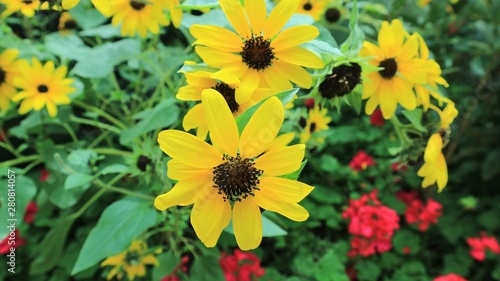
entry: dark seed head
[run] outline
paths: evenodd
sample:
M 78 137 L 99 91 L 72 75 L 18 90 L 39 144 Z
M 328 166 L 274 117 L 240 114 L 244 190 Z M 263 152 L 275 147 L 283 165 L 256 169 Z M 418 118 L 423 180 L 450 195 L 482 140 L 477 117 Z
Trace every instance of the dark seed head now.
M 330 75 L 326 76 L 324 81 L 320 84 L 319 89 L 322 97 L 330 99 L 336 96 L 339 97 L 343 96 L 351 92 L 361 81 L 361 74 L 362 70 L 359 64 L 351 62 L 351 65 L 341 65 L 336 67 L 332 69 L 332 73 Z
M 5 71 L 0 67 L 0 85 L 4 83 L 6 81 L 6 77 L 7 75 Z
M 44 93 L 48 92 L 48 87 L 45 85 L 39 85 L 37 89 L 39 93 Z
M 312 122 L 310 125 L 309 132 L 310 130 L 310 134 L 311 133 L 315 132 L 316 128 L 316 123 Z
M 146 171 L 146 167 L 151 163 L 151 159 L 146 156 L 142 155 L 138 158 L 136 165 L 142 172 Z
M 304 3 L 303 9 L 307 11 L 310 11 L 312 8 L 312 6 L 308 1 L 305 5 Z
M 240 105 L 236 102 L 235 95 L 235 89 L 234 89 L 230 87 L 226 84 L 221 82 L 218 82 L 216 86 L 212 88 L 217 91 L 222 94 L 222 95 L 226 101 L 232 113 L 234 113 L 238 112 L 239 106 Z
M 262 36 L 258 36 L 252 38 L 245 41 L 245 45 L 240 53 L 243 62 L 249 66 L 247 67 L 257 70 L 263 70 L 272 65 L 272 61 L 275 57 L 273 49 L 270 45 L 270 40 L 265 40 Z
M 379 71 L 380 75 L 385 79 L 392 79 L 392 77 L 394 77 L 397 72 L 398 68 L 397 67 L 397 63 L 394 58 L 390 58 L 383 61 L 379 64 L 379 67 L 383 67 L 384 69 Z
M 130 0 L 130 5 L 134 10 L 138 11 L 142 10 L 145 6 L 145 4 L 139 1 L 132 0 L 131 2 Z
M 68 30 L 77 28 L 75 27 L 77 26 L 75 21 L 73 20 L 69 20 L 64 22 L 64 25 L 63 29 Z
M 325 16 L 326 20 L 330 23 L 336 23 L 340 19 L 341 15 L 340 11 L 336 8 L 328 8 L 325 14 Z
M 305 118 L 304 117 L 300 117 L 299 121 L 299 125 L 303 128 L 305 128 L 307 124 L 307 122 Z
M 199 16 L 203 14 L 203 12 L 199 10 L 195 9 L 191 9 L 193 10 L 190 10 L 190 14 L 195 16 Z

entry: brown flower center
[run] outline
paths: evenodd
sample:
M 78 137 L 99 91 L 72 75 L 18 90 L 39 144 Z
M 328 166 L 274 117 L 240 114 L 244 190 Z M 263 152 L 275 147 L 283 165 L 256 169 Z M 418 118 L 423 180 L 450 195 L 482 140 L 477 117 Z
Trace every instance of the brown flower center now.
M 254 196 L 253 190 L 259 190 L 258 185 L 260 183 L 259 178 L 264 172 L 254 167 L 254 159 L 248 158 L 241 158 L 239 154 L 235 157 L 224 155 L 223 158 L 226 162 L 213 168 L 213 180 L 214 184 L 213 187 L 218 189 L 220 194 L 224 194 L 224 200 L 229 200 L 232 202 L 239 201 L 246 198 L 250 195 Z
M 339 97 L 343 96 L 351 92 L 361 81 L 361 72 L 362 70 L 359 64 L 351 62 L 350 65 L 341 65 L 333 68 L 331 74 L 326 76 L 324 81 L 320 84 L 319 89 L 322 97 L 330 99 L 336 96 Z
M 270 40 L 266 40 L 261 36 L 257 36 L 250 39 L 246 40 L 242 50 L 240 53 L 243 62 L 253 69 L 258 70 L 263 70 L 272 65 L 272 60 L 275 59 L 275 55 L 273 49 L 270 45 Z
M 240 105 L 236 102 L 235 95 L 235 89 L 234 89 L 230 87 L 226 84 L 222 82 L 218 82 L 216 86 L 212 87 L 215 90 L 222 94 L 222 95 L 226 101 L 232 113 L 234 113 L 238 112 L 239 106 Z
M 385 79 L 392 79 L 395 75 L 397 72 L 398 66 L 397 68 L 397 63 L 394 58 L 390 58 L 380 62 L 379 67 L 383 67 L 384 69 L 379 71 L 380 75 Z
M 77 26 L 75 21 L 73 20 L 68 20 L 64 22 L 64 26 L 63 29 L 67 29 L 68 30 L 76 28 L 76 26 Z
M 1 85 L 6 81 L 6 77 L 7 75 L 5 71 L 0 67 L 0 85 Z
M 326 12 L 325 11 L 325 16 L 326 20 L 330 23 L 335 23 L 340 19 L 341 15 L 340 11 L 336 8 L 328 8 Z
M 48 88 L 47 86 L 42 84 L 43 85 L 39 85 L 37 89 L 39 93 L 44 93 L 48 92 Z
M 139 11 L 143 9 L 143 8 L 147 5 L 141 1 L 137 1 L 134 0 L 130 1 L 130 5 L 134 10 Z
M 303 7 L 304 10 L 309 11 L 312 9 L 312 4 L 308 2 L 304 4 Z

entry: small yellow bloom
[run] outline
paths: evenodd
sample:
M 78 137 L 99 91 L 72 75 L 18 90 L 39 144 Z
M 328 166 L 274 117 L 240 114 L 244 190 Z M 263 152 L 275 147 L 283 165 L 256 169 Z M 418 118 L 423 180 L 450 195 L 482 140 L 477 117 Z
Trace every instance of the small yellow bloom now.
M 184 206 L 193 204 L 191 215 L 191 223 L 198 237 L 208 247 L 214 247 L 223 229 L 232 221 L 236 241 L 241 249 L 248 250 L 258 247 L 262 239 L 262 220 L 260 208 L 279 213 L 295 221 L 305 221 L 310 214 L 298 203 L 312 191 L 313 187 L 300 182 L 279 177 L 299 170 L 305 151 L 305 146 L 301 144 L 286 146 L 291 135 L 281 138 L 276 138 L 284 119 L 284 109 L 277 97 L 272 97 L 265 101 L 256 111 L 240 135 L 233 116 L 226 102 L 220 93 L 211 89 L 203 91 L 201 96 L 205 115 L 210 133 L 211 145 L 185 132 L 174 130 L 161 131 L 157 138 L 162 150 L 173 159 L 168 162 L 167 176 L 179 182 L 168 193 L 158 196 L 153 204 L 157 209 L 164 210 L 177 205 Z
M 38 0 L 0 0 L 0 4 L 4 4 L 6 6 L 6 10 L 0 15 L 0 17 L 7 17 L 12 14 L 19 11 L 24 15 L 27 17 L 32 17 L 35 15 L 35 11 L 37 11 L 40 5 L 40 1 Z
M 145 255 L 145 253 L 147 250 L 147 245 L 144 241 L 134 240 L 130 245 L 129 249 L 117 255 L 109 257 L 101 263 L 101 267 L 108 266 L 114 266 L 108 274 L 106 279 L 109 280 L 116 276 L 116 278 L 120 280 L 123 278 L 123 274 L 126 273 L 129 280 L 133 280 L 137 277 L 141 277 L 146 275 L 146 265 L 158 265 L 158 261 L 156 257 L 152 254 Z
M 71 32 L 71 30 L 75 29 L 77 25 L 75 21 L 72 17 L 68 12 L 62 12 L 59 19 L 59 23 L 58 28 L 61 33 L 67 33 Z
M 22 90 L 12 97 L 12 101 L 17 102 L 22 100 L 21 104 L 18 110 L 20 114 L 24 114 L 32 110 L 40 111 L 45 106 L 51 118 L 57 115 L 57 105 L 69 104 L 72 100 L 67 96 L 77 90 L 71 86 L 73 79 L 69 78 L 65 78 L 67 71 L 66 65 L 55 68 L 54 62 L 50 61 L 44 65 L 36 58 L 32 58 L 32 65 L 23 60 L 19 64 L 20 75 L 14 79 L 14 85 Z
M 303 131 L 300 135 L 300 142 L 306 144 L 315 133 L 322 131 L 328 130 L 328 125 L 332 118 L 327 115 L 329 111 L 325 108 L 321 108 L 317 106 L 310 110 L 308 114 L 308 119 L 306 120 L 306 124 Z M 317 139 L 320 143 L 324 141 L 324 138 Z
M 315 21 L 319 21 L 325 10 L 326 6 L 329 2 L 326 0 L 300 0 L 300 2 L 295 13 L 300 14 L 308 15 L 312 17 Z M 281 0 L 279 1 L 283 1 L 285 0 Z
M 440 129 L 448 129 L 451 124 L 458 115 L 458 111 L 453 103 L 448 103 L 444 110 L 442 110 L 437 107 L 433 105 L 430 105 L 430 108 L 437 112 L 439 114 L 440 118 Z
M 448 173 L 446 160 L 442 152 L 443 144 L 443 139 L 439 133 L 434 133 L 430 138 L 427 144 L 424 154 L 424 164 L 417 172 L 418 176 L 423 177 L 423 180 L 421 186 L 425 188 L 435 183 L 437 183 L 439 193 L 445 188 L 448 180 Z
M 19 76 L 19 71 L 18 67 L 19 61 L 17 58 L 19 51 L 16 49 L 7 49 L 0 54 L 0 111 L 6 111 L 8 110 L 11 98 L 16 94 L 16 90 L 13 83 L 14 77 Z

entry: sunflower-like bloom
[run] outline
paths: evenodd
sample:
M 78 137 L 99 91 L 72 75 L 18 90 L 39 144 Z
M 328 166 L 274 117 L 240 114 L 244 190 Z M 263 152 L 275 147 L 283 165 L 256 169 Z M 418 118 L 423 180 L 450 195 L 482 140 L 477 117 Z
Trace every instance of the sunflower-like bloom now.
M 112 17 L 112 23 L 115 27 L 121 24 L 121 32 L 122 36 L 133 36 L 137 33 L 143 38 L 147 36 L 148 31 L 154 34 L 158 34 L 160 30 L 160 26 L 165 26 L 171 24 L 164 12 L 164 8 L 171 8 L 171 15 L 174 26 L 179 27 L 183 11 L 175 7 L 179 5 L 179 0 L 151 0 L 147 1 L 141 0 L 91 0 L 98 11 L 107 17 Z
M 443 139 L 439 133 L 434 133 L 430 138 L 427 144 L 424 154 L 424 165 L 417 171 L 417 175 L 424 178 L 421 185 L 424 189 L 425 188 L 437 182 L 438 189 L 438 193 L 442 191 L 446 185 L 448 180 L 448 173 L 446 160 L 442 152 L 443 144 Z
M 312 86 L 312 76 L 302 67 L 319 68 L 323 67 L 323 62 L 321 58 L 305 48 L 298 46 L 317 37 L 320 33 L 316 27 L 309 25 L 294 26 L 281 31 L 298 6 L 300 0 L 289 0 L 278 3 L 266 19 L 266 5 L 264 0 L 246 0 L 244 7 L 239 0 L 219 0 L 221 8 L 236 32 L 217 26 L 193 24 L 190 29 L 191 34 L 197 39 L 193 44 L 198 45 L 195 49 L 197 53 L 207 65 L 223 69 L 228 72 L 235 74 L 241 81 L 241 85 L 236 91 L 236 101 L 241 104 L 247 101 L 257 87 L 285 90 L 292 87 L 290 81 L 305 89 Z
M 16 90 L 13 84 L 13 79 L 19 74 L 18 68 L 19 60 L 16 59 L 19 53 L 18 49 L 7 49 L 0 54 L 0 111 L 7 111 L 10 103 L 10 99 L 16 94 Z
M 24 15 L 27 17 L 32 17 L 35 15 L 35 11 L 37 11 L 40 5 L 40 1 L 38 0 L 32 0 L 28 1 L 24 0 L 0 0 L 0 4 L 4 4 L 6 6 L 6 10 L 0 15 L 0 17 L 7 17 L 12 14 L 19 11 Z
M 70 32 L 77 27 L 77 23 L 76 22 L 69 13 L 70 12 L 62 12 L 60 15 L 59 21 L 58 28 L 61 33 L 66 34 Z
M 332 118 L 327 115 L 329 111 L 325 108 L 321 108 L 317 106 L 310 110 L 308 114 L 309 114 L 308 118 L 305 123 L 304 129 L 300 135 L 300 142 L 304 144 L 308 142 L 313 134 L 321 131 L 328 130 L 328 125 Z M 318 140 L 321 144 L 324 140 L 324 138 L 319 138 Z
M 120 280 L 123 278 L 123 274 L 126 273 L 129 280 L 134 280 L 136 276 L 141 277 L 146 275 L 146 265 L 158 265 L 158 261 L 156 257 L 152 254 L 144 255 L 147 250 L 147 244 L 143 241 L 137 240 L 133 240 L 129 248 L 125 251 L 117 255 L 109 257 L 101 263 L 101 267 L 108 266 L 114 266 L 108 274 L 106 278 L 108 281 L 115 277 Z
M 12 101 L 17 102 L 22 100 L 21 104 L 18 111 L 21 115 L 33 110 L 39 111 L 45 106 L 51 118 L 57 115 L 57 105 L 69 104 L 72 100 L 67 96 L 77 90 L 70 85 L 75 81 L 70 78 L 65 78 L 67 71 L 67 66 L 61 66 L 57 68 L 51 60 L 43 65 L 37 58 L 32 58 L 32 65 L 23 60 L 19 64 L 19 69 L 20 75 L 14 78 L 14 85 L 22 90 L 12 97 Z
M 405 34 L 401 20 L 393 20 L 391 24 L 384 22 L 378 35 L 378 46 L 365 41 L 360 52 L 360 57 L 374 57 L 368 62 L 374 66 L 383 68 L 382 70 L 367 74 L 367 79 L 363 79 L 363 99 L 368 99 L 365 109 L 366 114 L 371 115 L 379 104 L 384 118 L 389 120 L 394 114 L 399 103 L 406 109 L 411 110 L 416 109 L 417 103 L 417 99 L 413 90 L 414 84 L 427 84 L 428 80 L 428 74 L 426 71 L 428 64 L 425 60 L 418 58 L 418 52 L 419 42 L 417 36 L 414 34 L 405 39 Z
M 311 16 L 315 21 L 319 21 L 325 10 L 326 6 L 329 2 L 326 0 L 301 0 L 296 11 L 297 14 L 303 14 Z
M 240 82 L 234 75 L 220 71 L 216 72 L 202 71 L 184 73 L 187 81 L 188 85 L 180 88 L 176 96 L 179 100 L 194 101 L 201 101 L 201 95 L 203 90 L 208 89 L 214 89 L 221 93 L 229 107 L 235 117 L 241 114 L 247 109 L 267 97 L 278 92 L 272 89 L 256 89 L 248 100 L 241 104 L 238 103 L 235 98 L 235 90 L 239 88 Z M 183 126 L 186 131 L 197 127 L 197 136 L 202 139 L 206 138 L 208 131 L 208 126 L 204 115 L 203 104 L 201 103 L 194 106 L 185 116 L 183 120 Z
M 295 221 L 305 221 L 310 214 L 297 203 L 310 193 L 314 187 L 300 182 L 279 177 L 298 170 L 304 156 L 305 146 L 301 144 L 286 146 L 290 139 L 290 135 L 275 141 L 284 119 L 284 108 L 276 97 L 269 98 L 255 112 L 240 135 L 234 118 L 226 102 L 220 93 L 211 89 L 203 91 L 201 96 L 213 146 L 188 133 L 176 130 L 168 130 L 160 132 L 158 139 L 161 149 L 173 159 L 168 162 L 168 177 L 179 181 L 168 193 L 158 196 L 153 204 L 157 209 L 164 210 L 176 205 L 186 206 L 193 204 L 190 220 L 197 235 L 207 247 L 214 247 L 222 231 L 232 219 L 232 223 L 237 243 L 242 250 L 249 250 L 258 247 L 262 239 L 262 220 L 260 208 L 279 213 Z

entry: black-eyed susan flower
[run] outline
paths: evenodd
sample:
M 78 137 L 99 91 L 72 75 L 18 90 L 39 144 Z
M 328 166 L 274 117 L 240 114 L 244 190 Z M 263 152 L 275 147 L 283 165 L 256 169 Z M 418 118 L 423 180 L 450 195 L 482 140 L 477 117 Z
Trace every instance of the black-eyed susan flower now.
M 299 4 L 295 13 L 299 14 L 303 14 L 311 16 L 315 21 L 318 21 L 321 17 L 324 12 L 328 2 L 327 0 L 300 0 Z M 285 0 L 279 0 L 282 1 L 287 1 Z
M 428 64 L 425 60 L 418 58 L 419 41 L 416 35 L 412 35 L 406 38 L 402 22 L 399 20 L 393 20 L 391 24 L 384 21 L 378 35 L 378 42 L 379 46 L 365 41 L 360 52 L 360 57 L 374 57 L 368 61 L 373 66 L 382 68 L 380 71 L 367 74 L 367 79 L 363 79 L 363 99 L 368 99 L 365 109 L 367 115 L 371 115 L 379 104 L 384 118 L 389 120 L 394 114 L 399 103 L 407 110 L 412 110 L 416 108 L 417 104 L 417 99 L 413 89 L 414 85 L 419 84 L 427 84 L 428 80 L 428 74 L 426 71 Z
M 442 152 L 443 146 L 443 140 L 442 136 L 438 133 L 434 133 L 429 139 L 424 153 L 424 164 L 417 172 L 418 176 L 423 177 L 421 185 L 424 189 L 435 183 L 436 183 L 438 187 L 438 192 L 442 191 L 446 185 L 448 180 L 448 173 L 446 160 Z
M 327 115 L 329 111 L 325 108 L 321 108 L 320 106 L 316 106 L 308 112 L 308 117 L 304 123 L 303 130 L 300 135 L 300 142 L 305 144 L 309 141 L 314 134 L 323 131 L 328 130 L 328 125 L 332 119 Z M 324 142 L 324 137 L 320 137 L 315 140 L 320 143 Z
M 12 97 L 12 101 L 17 102 L 22 100 L 18 112 L 24 114 L 32 110 L 38 111 L 46 107 L 50 117 L 55 117 L 57 114 L 57 105 L 69 104 L 71 101 L 68 95 L 74 92 L 76 89 L 72 87 L 73 79 L 66 78 L 67 70 L 66 66 L 55 67 L 54 63 L 51 60 L 43 65 L 37 58 L 33 58 L 31 65 L 24 60 L 19 63 L 19 69 L 20 75 L 15 77 L 13 82 L 16 87 L 22 90 Z
M 204 89 L 213 89 L 221 93 L 234 116 L 238 116 L 250 107 L 267 97 L 278 92 L 272 89 L 256 89 L 252 94 L 248 100 L 240 104 L 236 101 L 235 94 L 236 89 L 240 86 L 240 80 L 231 74 L 223 71 L 214 72 L 206 71 L 196 71 L 194 72 L 188 72 L 184 73 L 188 85 L 180 88 L 176 97 L 181 100 L 192 101 L 201 101 L 201 94 Z M 204 140 L 208 132 L 208 126 L 204 117 L 203 104 L 200 103 L 194 106 L 185 116 L 183 120 L 183 126 L 186 131 L 197 127 L 197 136 Z
M 232 219 L 232 223 L 237 243 L 242 250 L 249 250 L 258 247 L 262 239 L 262 220 L 260 208 L 275 212 L 295 221 L 305 221 L 310 214 L 298 203 L 312 191 L 313 187 L 300 182 L 279 177 L 298 170 L 304 155 L 305 146 L 301 144 L 285 146 L 289 138 L 285 138 L 275 141 L 284 119 L 284 109 L 277 97 L 272 97 L 265 101 L 256 111 L 240 134 L 230 109 L 221 94 L 211 88 L 202 92 L 202 101 L 212 143 L 211 145 L 188 133 L 176 130 L 168 130 L 160 132 L 158 139 L 161 149 L 173 159 L 169 161 L 167 175 L 178 182 L 168 193 L 158 196 L 153 204 L 157 209 L 164 210 L 176 205 L 186 206 L 193 204 L 190 219 L 196 234 L 207 247 L 214 247 L 222 231 Z
M 11 98 L 16 94 L 16 90 L 14 86 L 13 81 L 14 77 L 18 75 L 19 73 L 18 67 L 19 61 L 17 58 L 19 51 L 15 49 L 7 49 L 0 54 L 0 111 L 6 111 L 8 110 Z
M 76 28 L 77 27 L 77 23 L 76 22 L 68 12 L 62 12 L 60 15 L 59 21 L 58 28 L 61 33 L 67 33 Z
M 5 11 L 0 15 L 0 17 L 6 17 L 16 12 L 21 12 L 24 16 L 29 17 L 33 17 L 38 9 L 40 5 L 40 1 L 38 0 L 0 0 L 0 3 L 5 5 L 6 7 Z
M 310 25 L 299 25 L 282 30 L 289 19 L 296 10 L 300 0 L 289 0 L 278 3 L 267 17 L 265 0 L 247 0 L 243 6 L 239 0 L 219 0 L 220 6 L 234 29 L 236 33 L 222 27 L 196 24 L 191 26 L 190 32 L 197 40 L 193 43 L 198 46 L 194 49 L 207 65 L 223 69 L 237 76 L 241 81 L 241 86 L 236 91 L 236 101 L 241 104 L 245 102 L 258 87 L 284 90 L 292 88 L 290 81 L 305 89 L 311 87 L 313 77 L 302 67 L 319 68 L 323 67 L 323 60 L 314 53 L 299 45 L 315 38 L 319 35 L 318 29 Z
M 109 257 L 101 263 L 101 267 L 109 266 L 113 266 L 105 279 L 110 280 L 115 277 L 120 280 L 123 278 L 124 272 L 127 276 L 128 280 L 133 280 L 137 277 L 141 277 L 146 275 L 146 265 L 158 265 L 158 261 L 154 254 L 147 254 L 147 245 L 144 241 L 134 240 L 126 251 L 114 256 Z

